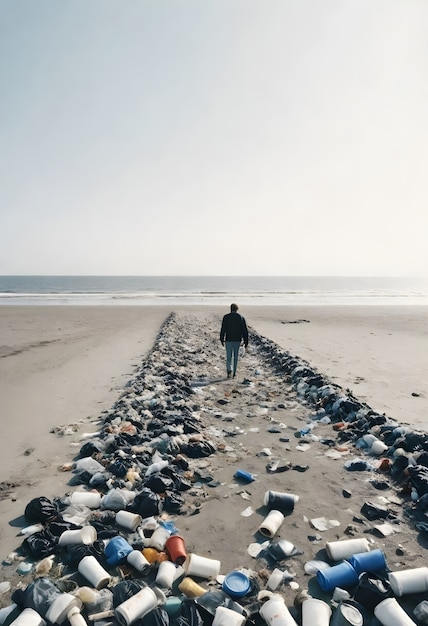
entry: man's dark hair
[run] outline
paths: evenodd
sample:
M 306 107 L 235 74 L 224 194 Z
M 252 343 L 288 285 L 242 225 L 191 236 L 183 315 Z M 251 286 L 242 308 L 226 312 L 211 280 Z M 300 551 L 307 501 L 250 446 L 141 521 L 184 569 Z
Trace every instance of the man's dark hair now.
M 230 307 L 231 311 L 232 312 L 236 312 L 238 309 L 238 305 L 234 303 L 232 303 Z

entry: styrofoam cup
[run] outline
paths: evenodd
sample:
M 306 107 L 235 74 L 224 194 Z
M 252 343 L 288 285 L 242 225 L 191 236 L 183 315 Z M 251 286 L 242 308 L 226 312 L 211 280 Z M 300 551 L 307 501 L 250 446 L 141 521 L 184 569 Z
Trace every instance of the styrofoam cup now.
M 129 511 L 121 510 L 116 513 L 115 520 L 117 524 L 130 531 L 135 532 L 138 527 L 142 522 L 142 517 L 135 513 Z
M 85 557 L 78 563 L 78 571 L 92 586 L 98 590 L 108 585 L 111 580 L 109 573 L 104 569 L 94 556 L 90 555 Z
M 331 613 L 332 613 L 330 606 L 324 601 L 314 598 L 309 598 L 302 603 L 302 626 L 329 626 Z
M 374 455 L 379 456 L 383 454 L 388 448 L 388 447 L 383 441 L 376 439 L 372 444 L 370 448 L 370 453 Z
M 158 586 L 164 589 L 171 589 L 177 572 L 177 568 L 175 564 L 168 560 L 159 563 L 158 569 L 155 581 Z
M 297 624 L 293 618 L 281 596 L 276 596 L 265 602 L 260 608 L 259 613 L 260 615 L 269 626 L 297 626 Z
M 183 564 L 183 568 L 187 576 L 194 576 L 202 578 L 213 579 L 219 575 L 221 564 L 219 560 L 212 559 L 192 553 L 187 555 L 185 562 Z
M 72 505 L 82 505 L 86 506 L 91 509 L 95 509 L 100 507 L 101 503 L 101 494 L 97 492 L 93 491 L 76 491 L 71 494 L 70 500 Z
M 422 593 L 428 590 L 428 567 L 420 567 L 418 568 L 408 569 L 389 573 L 389 581 L 394 595 L 399 597 L 405 595 L 415 593 Z
M 358 553 L 368 552 L 370 549 L 369 541 L 365 538 L 354 538 L 350 539 L 331 542 L 326 542 L 326 550 L 329 558 L 334 561 L 340 561 L 348 558 Z
M 10 626 L 45 626 L 46 622 L 38 612 L 31 608 L 25 608 L 10 624 Z
M 409 616 L 400 605 L 395 598 L 387 598 L 379 603 L 374 609 L 374 614 L 375 616 L 383 626 L 416 626 L 416 624 Z
M 171 535 L 169 531 L 163 526 L 159 526 L 153 533 L 148 542 L 149 546 L 154 548 L 159 551 L 163 551 L 165 548 L 165 544 L 167 540 Z
M 275 536 L 282 524 L 284 520 L 284 514 L 278 510 L 272 509 L 268 514 L 260 525 L 258 529 L 261 534 L 266 537 L 271 538 Z
M 158 606 L 165 603 L 166 597 L 164 593 L 159 589 L 155 587 L 153 589 L 147 586 L 143 588 L 120 605 L 115 610 L 115 617 L 121 626 L 129 626 L 135 621 L 144 617 L 145 615 Z
M 78 544 L 82 544 L 89 545 L 94 543 L 97 538 L 97 534 L 96 530 L 93 526 L 87 525 L 79 529 L 71 530 L 66 530 L 60 535 L 58 543 L 62 546 L 69 545 Z
M 126 558 L 128 563 L 138 571 L 142 572 L 149 568 L 150 564 L 143 554 L 140 550 L 134 550 L 128 554 Z
M 212 626 L 242 626 L 246 620 L 246 616 L 239 613 L 226 607 L 222 606 L 218 606 L 216 609 Z

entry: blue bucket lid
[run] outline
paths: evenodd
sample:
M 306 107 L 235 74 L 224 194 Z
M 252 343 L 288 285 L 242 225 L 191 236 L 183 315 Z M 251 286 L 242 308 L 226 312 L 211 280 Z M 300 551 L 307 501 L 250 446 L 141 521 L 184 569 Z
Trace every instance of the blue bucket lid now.
M 249 577 L 242 572 L 238 571 L 233 571 L 225 576 L 222 586 L 223 590 L 229 595 L 233 597 L 240 597 L 245 596 L 249 592 L 251 587 L 251 583 Z

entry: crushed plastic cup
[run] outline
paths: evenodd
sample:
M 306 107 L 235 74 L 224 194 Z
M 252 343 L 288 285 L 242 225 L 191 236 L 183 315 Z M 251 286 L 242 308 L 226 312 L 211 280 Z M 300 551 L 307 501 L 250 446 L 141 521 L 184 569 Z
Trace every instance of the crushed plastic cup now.
M 157 585 L 163 589 L 171 589 L 177 572 L 177 566 L 171 561 L 167 560 L 159 563 L 158 569 L 155 581 Z
M 94 543 L 97 538 L 97 534 L 96 530 L 93 526 L 87 525 L 79 529 L 71 530 L 67 530 L 62 533 L 59 538 L 58 543 L 61 546 L 71 545 L 75 544 L 79 544 L 90 545 Z

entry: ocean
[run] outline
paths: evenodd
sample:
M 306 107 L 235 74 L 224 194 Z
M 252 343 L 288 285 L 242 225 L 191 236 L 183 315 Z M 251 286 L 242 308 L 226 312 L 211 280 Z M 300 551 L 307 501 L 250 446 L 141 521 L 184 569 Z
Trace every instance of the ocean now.
M 428 305 L 428 279 L 419 278 L 365 277 L 255 276 L 78 276 L 0 276 L 0 305 L 187 305 L 225 305 L 235 301 L 241 305 Z

